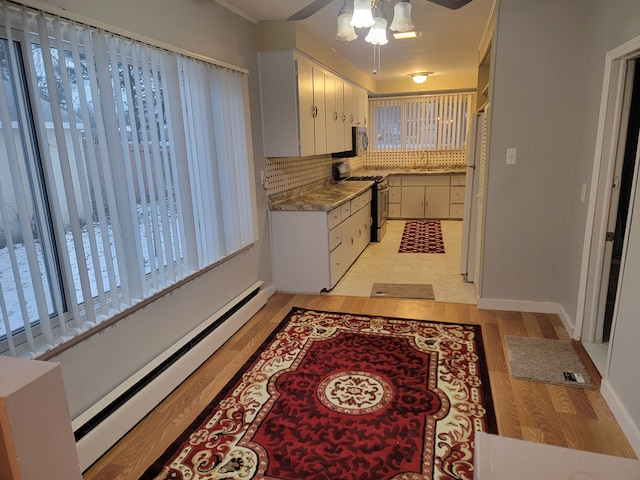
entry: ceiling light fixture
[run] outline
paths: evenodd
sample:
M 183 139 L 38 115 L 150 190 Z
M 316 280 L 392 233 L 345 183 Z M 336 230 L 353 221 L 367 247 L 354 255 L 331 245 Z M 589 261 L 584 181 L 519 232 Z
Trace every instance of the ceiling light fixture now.
M 386 15 L 383 8 L 383 0 L 372 0 L 372 15 L 374 19 L 374 23 L 366 37 L 365 36 L 365 41 L 374 45 L 385 45 L 388 41 L 386 34 L 387 24 L 388 24 Z
M 383 45 L 388 42 L 386 32 L 388 23 L 383 4 L 384 0 L 353 0 L 353 8 L 348 7 L 350 0 L 345 0 L 339 12 L 337 21 L 338 25 L 336 39 L 343 41 L 351 41 L 358 38 L 354 28 L 371 28 L 365 39 L 369 43 L 376 45 Z M 416 38 L 420 36 L 420 32 L 411 32 L 414 27 L 411 17 L 411 5 L 410 0 L 398 0 L 394 6 L 394 17 L 389 29 L 395 32 L 393 38 Z
M 434 72 L 416 72 L 409 74 L 409 75 L 416 84 L 421 84 L 425 82 L 427 80 L 428 76 L 432 74 Z
M 354 0 L 354 6 L 352 18 L 349 24 L 356 28 L 367 28 L 372 26 L 375 22 L 372 13 L 372 4 L 371 0 Z
M 411 17 L 411 4 L 409 0 L 399 0 L 394 7 L 394 15 L 392 23 L 389 27 L 391 31 L 404 32 L 408 32 L 414 28 Z
M 339 12 L 337 22 L 338 22 L 336 39 L 342 41 L 351 41 L 357 39 L 358 37 L 353 26 L 350 24 L 353 14 L 353 9 L 348 6 L 347 1 L 349 0 L 345 0 L 345 1 Z
M 393 37 L 397 40 L 416 38 L 418 38 L 421 36 L 421 32 L 416 30 L 411 30 L 413 31 L 403 32 L 395 32 L 393 33 Z

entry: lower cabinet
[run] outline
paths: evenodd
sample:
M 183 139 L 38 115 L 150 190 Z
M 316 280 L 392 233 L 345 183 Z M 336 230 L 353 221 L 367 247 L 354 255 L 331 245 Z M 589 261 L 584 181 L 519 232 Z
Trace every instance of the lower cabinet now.
M 271 211 L 272 248 L 274 281 L 278 291 L 310 293 L 316 293 L 332 289 L 370 242 L 371 208 L 371 189 L 357 197 L 328 212 L 307 210 L 285 211 Z
M 390 187 L 389 208 L 390 218 L 415 219 L 423 218 L 438 219 L 461 218 L 458 213 L 463 210 L 464 194 L 464 182 L 460 183 L 458 175 L 412 174 L 410 175 L 400 175 L 392 176 L 389 181 Z M 450 183 L 455 176 L 456 184 Z

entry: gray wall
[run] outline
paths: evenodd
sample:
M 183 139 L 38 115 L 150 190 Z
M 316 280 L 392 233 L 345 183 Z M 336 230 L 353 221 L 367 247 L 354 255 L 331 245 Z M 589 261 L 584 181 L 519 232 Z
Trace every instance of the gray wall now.
M 582 184 L 591 185 L 606 52 L 640 36 L 640 1 L 631 0 L 499 0 L 494 95 L 492 103 L 484 262 L 481 298 L 552 303 L 560 304 L 569 323 L 576 322 L 579 281 L 587 218 L 588 198 L 596 193 L 587 191 L 587 201 L 581 201 Z M 612 358 L 606 380 L 611 391 L 609 398 L 637 448 L 640 437 L 640 390 L 636 381 L 640 328 L 637 299 L 640 242 L 635 238 L 630 244 L 629 258 L 636 262 L 628 267 L 618 321 L 612 344 Z M 515 166 L 505 166 L 505 152 L 508 147 L 518 147 L 518 160 Z
M 562 275 L 563 249 L 567 219 L 571 216 L 570 203 L 574 181 L 573 174 L 579 126 L 578 122 L 581 100 L 584 54 L 583 44 L 586 10 L 578 7 L 579 1 L 535 0 L 501 0 L 498 6 L 493 93 L 490 110 L 491 119 L 487 187 L 482 289 L 481 298 L 538 302 L 556 302 Z M 517 161 L 515 165 L 506 165 L 506 149 L 517 148 Z M 586 211 L 586 202 L 578 207 Z
M 260 240 L 255 246 L 126 318 L 52 359 L 62 363 L 63 374 L 72 418 L 76 417 L 97 402 L 117 385 L 259 279 L 271 286 L 270 251 L 266 212 L 266 197 L 263 189 L 257 188 L 257 196 Z M 77 19 L 86 19 L 87 23 L 106 27 L 119 33 L 127 32 L 248 69 L 256 179 L 256 185 L 260 185 L 260 170 L 264 170 L 261 142 L 260 109 L 254 25 L 221 7 L 212 0 L 113 0 L 107 1 L 57 0 L 50 5 L 28 0 L 24 3 Z M 55 10 L 59 5 L 64 11 Z

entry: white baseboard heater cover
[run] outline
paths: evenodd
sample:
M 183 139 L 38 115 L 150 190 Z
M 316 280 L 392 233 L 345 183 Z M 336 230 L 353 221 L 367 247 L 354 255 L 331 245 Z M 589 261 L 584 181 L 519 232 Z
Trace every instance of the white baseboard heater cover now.
M 263 281 L 258 281 L 239 295 L 182 339 L 115 389 L 100 402 L 72 422 L 80 463 L 81 471 L 86 470 L 203 363 L 256 313 L 266 302 L 271 293 L 268 289 L 262 289 Z

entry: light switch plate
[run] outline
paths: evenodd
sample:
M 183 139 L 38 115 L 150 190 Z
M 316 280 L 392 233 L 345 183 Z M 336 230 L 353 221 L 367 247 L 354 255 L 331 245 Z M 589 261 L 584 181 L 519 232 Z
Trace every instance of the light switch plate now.
M 508 148 L 507 151 L 506 160 L 506 164 L 509 165 L 513 165 L 516 163 L 516 159 L 517 149 L 515 148 Z

